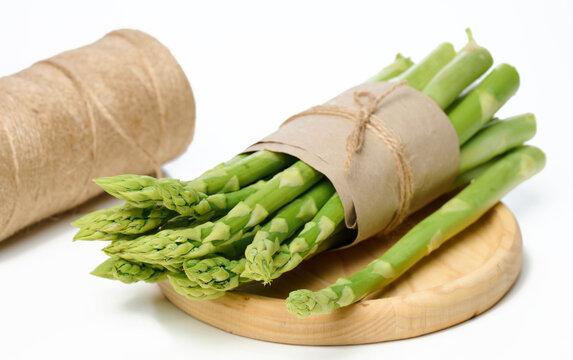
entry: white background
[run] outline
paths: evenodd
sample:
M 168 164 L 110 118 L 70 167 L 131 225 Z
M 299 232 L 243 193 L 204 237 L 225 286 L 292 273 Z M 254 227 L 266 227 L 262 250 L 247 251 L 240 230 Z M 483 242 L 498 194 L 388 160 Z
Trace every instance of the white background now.
M 517 95 L 498 113 L 502 117 L 530 111 L 537 115 L 538 134 L 532 143 L 543 148 L 549 157 L 544 172 L 519 187 L 504 199 L 520 223 L 524 240 L 524 262 L 521 276 L 511 292 L 493 309 L 461 325 L 419 338 L 371 345 L 336 347 L 309 347 L 272 344 L 231 335 L 187 316 L 164 299 L 156 286 L 143 284 L 126 285 L 94 277 L 88 274 L 104 257 L 99 243 L 71 243 L 74 231 L 68 224 L 77 216 L 68 214 L 46 221 L 0 244 L 0 359 L 60 358 L 99 359 L 133 358 L 144 359 L 266 358 L 281 359 L 372 357 L 380 358 L 471 359 L 508 358 L 573 358 L 573 319 L 571 282 L 573 239 L 569 226 L 573 220 L 572 119 L 572 7 L 569 1 L 448 1 L 375 1 L 203 2 L 100 1 L 89 3 L 77 1 L 16 1 L 0 4 L 0 75 L 8 75 L 59 52 L 93 42 L 111 30 L 124 27 L 137 28 L 154 35 L 171 49 L 190 79 L 198 104 L 196 136 L 185 155 L 163 167 L 170 176 L 188 179 L 223 160 L 274 129 L 285 117 L 320 102 L 368 78 L 393 59 L 398 51 L 418 60 L 440 42 L 450 41 L 460 48 L 465 42 L 464 27 L 471 27 L 477 40 L 491 51 L 496 63 L 507 62 L 517 67 L 521 75 L 521 87 Z M 90 207 L 106 207 L 115 203 L 102 197 Z

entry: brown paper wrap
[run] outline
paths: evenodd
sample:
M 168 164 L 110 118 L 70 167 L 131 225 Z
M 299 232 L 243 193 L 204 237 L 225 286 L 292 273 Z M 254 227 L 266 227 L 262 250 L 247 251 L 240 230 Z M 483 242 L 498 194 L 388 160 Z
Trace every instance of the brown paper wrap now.
M 194 134 L 195 104 L 190 85 L 182 70 L 167 48 L 147 34 L 133 30 L 121 30 L 112 32 L 93 44 L 43 60 L 16 74 L 0 79 L 0 198 L 0 241 L 25 226 L 52 215 L 69 209 L 100 193 L 101 189 L 91 182 L 93 178 L 127 173 L 148 174 L 158 171 L 159 164 L 178 156 L 186 149 Z
M 457 175 L 459 168 L 459 150 L 457 134 L 445 113 L 427 96 L 407 86 L 397 86 L 393 83 L 366 83 L 348 90 L 322 105 L 308 110 L 287 120 L 278 130 L 247 149 L 252 151 L 265 149 L 290 154 L 302 160 L 328 177 L 338 192 L 344 207 L 347 227 L 358 230 L 357 241 L 365 239 L 375 234 L 389 230 L 396 225 L 407 215 L 421 208 L 446 191 Z M 374 108 L 364 134 L 364 142 L 361 150 L 352 157 L 348 171 L 344 171 L 347 157 L 347 139 L 357 124 L 349 118 L 358 117 L 367 105 L 358 103 L 355 94 L 366 93 L 376 98 L 387 93 L 386 97 Z

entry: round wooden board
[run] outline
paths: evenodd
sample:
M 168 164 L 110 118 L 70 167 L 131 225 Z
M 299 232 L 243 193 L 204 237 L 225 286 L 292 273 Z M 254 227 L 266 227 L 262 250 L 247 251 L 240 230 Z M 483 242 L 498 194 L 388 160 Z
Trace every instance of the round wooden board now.
M 433 209 L 426 209 L 416 214 L 401 228 L 387 236 L 371 239 L 347 249 L 320 254 L 273 282 L 272 286 L 252 285 L 230 293 L 218 299 L 202 301 L 192 301 L 176 293 L 167 282 L 159 283 L 160 288 L 169 300 L 189 315 L 228 332 L 252 338 L 281 343 L 312 345 L 336 345 L 369 343 L 414 337 L 446 328 L 469 319 L 493 306 L 511 288 L 521 270 L 522 254 L 521 236 L 518 225 L 510 211 L 500 202 L 476 223 L 427 257 L 388 287 L 358 303 L 326 315 L 313 316 L 306 319 L 299 319 L 287 312 L 284 300 L 290 291 L 299 288 L 318 289 L 335 282 L 337 278 L 348 276 L 381 254 L 409 228 Z

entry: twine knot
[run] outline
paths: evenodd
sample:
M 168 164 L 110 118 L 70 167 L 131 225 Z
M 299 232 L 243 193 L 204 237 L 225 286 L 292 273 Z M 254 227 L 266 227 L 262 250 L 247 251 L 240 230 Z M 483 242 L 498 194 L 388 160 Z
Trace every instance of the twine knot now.
M 381 118 L 375 115 L 379 105 L 385 98 L 398 88 L 407 85 L 407 81 L 396 82 L 378 97 L 369 91 L 355 91 L 354 96 L 354 102 L 359 105 L 359 109 L 336 105 L 327 104 L 316 106 L 288 118 L 281 126 L 301 117 L 312 115 L 338 116 L 355 122 L 355 126 L 346 139 L 346 145 L 347 157 L 344 164 L 344 173 L 350 173 L 350 165 L 354 154 L 359 153 L 364 145 L 365 133 L 367 128 L 384 143 L 392 154 L 398 178 L 397 190 L 399 202 L 397 209 L 393 217 L 384 230 L 385 233 L 397 226 L 408 214 L 409 209 L 413 194 L 413 175 L 406 148 L 400 139 L 388 125 L 383 122 Z
M 407 81 L 402 81 L 395 84 L 377 98 L 370 91 L 358 91 L 354 93 L 354 100 L 360 107 L 356 120 L 356 124 L 354 128 L 347 138 L 346 144 L 347 156 L 344 166 L 345 172 L 348 173 L 350 168 L 350 164 L 353 156 L 361 151 L 364 141 L 366 128 L 371 121 L 372 116 L 376 111 L 379 104 L 391 93 L 397 88 L 404 85 L 407 85 Z

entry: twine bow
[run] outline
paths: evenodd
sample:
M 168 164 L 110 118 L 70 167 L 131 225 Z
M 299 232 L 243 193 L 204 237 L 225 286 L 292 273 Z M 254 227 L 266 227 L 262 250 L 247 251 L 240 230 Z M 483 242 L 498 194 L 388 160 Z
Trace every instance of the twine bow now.
M 345 172 L 349 172 L 350 165 L 353 155 L 360 152 L 364 143 L 365 131 L 368 125 L 371 121 L 372 116 L 375 112 L 379 104 L 391 93 L 397 88 L 401 86 L 407 85 L 407 81 L 395 83 L 395 84 L 377 98 L 370 91 L 360 91 L 354 93 L 354 101 L 361 107 L 356 120 L 356 124 L 354 128 L 347 138 L 346 144 L 347 156 L 344 166 Z M 368 100 L 364 103 L 363 99 Z
M 406 149 L 400 138 L 395 134 L 393 130 L 380 119 L 375 114 L 381 102 L 399 87 L 407 85 L 407 81 L 396 82 L 382 94 L 377 97 L 369 91 L 358 91 L 354 93 L 354 101 L 360 107 L 357 109 L 335 105 L 319 105 L 291 117 L 283 122 L 282 126 L 297 118 L 310 115 L 325 115 L 342 117 L 355 122 L 355 126 L 347 138 L 346 143 L 347 156 L 344 165 L 345 172 L 349 173 L 352 159 L 355 154 L 360 152 L 364 144 L 365 134 L 366 129 L 375 134 L 388 148 L 392 154 L 397 171 L 398 181 L 398 192 L 399 204 L 394 216 L 384 231 L 388 231 L 398 225 L 407 216 L 413 193 L 413 175 Z

